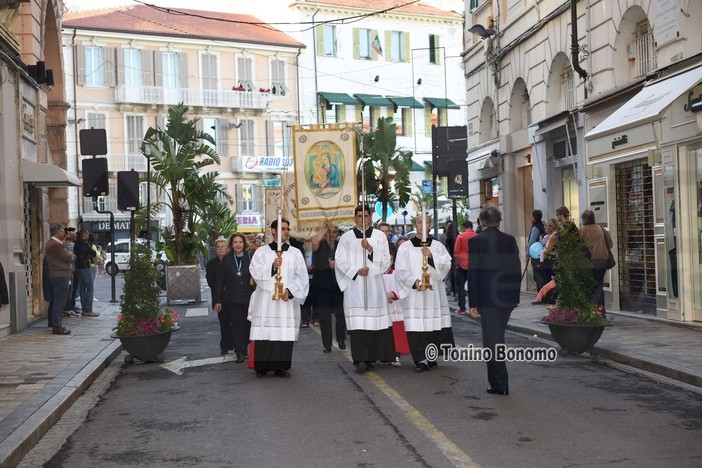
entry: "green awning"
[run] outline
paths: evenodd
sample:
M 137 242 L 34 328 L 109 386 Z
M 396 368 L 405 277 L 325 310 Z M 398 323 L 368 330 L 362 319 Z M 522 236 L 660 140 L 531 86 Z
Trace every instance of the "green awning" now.
M 418 101 L 412 97 L 388 97 L 388 99 L 394 103 L 398 107 L 421 108 L 425 107 Z
M 325 99 L 329 104 L 334 105 L 357 105 L 357 101 L 352 97 L 347 94 L 343 93 L 325 92 L 318 92 L 318 95 Z
M 410 171 L 415 172 L 424 172 L 426 171 L 426 167 L 421 165 L 414 161 L 412 161 L 412 166 L 410 170 Z
M 365 106 L 374 107 L 394 107 L 394 104 L 388 99 L 382 96 L 378 95 L 358 94 L 353 95 Z
M 434 108 L 460 109 L 459 106 L 449 99 L 443 98 L 437 98 L 425 97 L 424 100 L 428 103 Z

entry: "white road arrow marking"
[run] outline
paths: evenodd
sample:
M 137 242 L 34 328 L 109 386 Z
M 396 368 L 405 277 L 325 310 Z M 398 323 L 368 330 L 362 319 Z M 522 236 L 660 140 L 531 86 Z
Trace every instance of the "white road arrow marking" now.
M 161 365 L 161 367 L 178 375 L 182 375 L 185 368 L 196 367 L 213 364 L 217 364 L 234 361 L 235 356 L 231 355 L 226 355 L 221 357 L 209 358 L 190 361 L 186 361 L 186 356 Z

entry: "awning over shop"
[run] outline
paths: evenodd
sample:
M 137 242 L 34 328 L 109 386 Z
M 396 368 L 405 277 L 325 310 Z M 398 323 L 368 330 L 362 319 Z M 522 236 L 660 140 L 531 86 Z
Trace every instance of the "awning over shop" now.
M 422 98 L 433 107 L 436 108 L 459 109 L 461 108 L 451 100 L 446 98 L 438 98 L 426 97 Z
M 21 163 L 22 179 L 24 183 L 29 183 L 37 186 L 52 187 L 82 186 L 80 180 L 76 175 L 69 173 L 63 169 L 52 164 L 42 163 L 24 160 Z
M 535 130 L 534 135 L 537 136 L 545 134 L 557 129 L 566 125 L 570 114 L 566 112 L 545 120 L 538 123 L 539 127 Z
M 376 107 L 394 107 L 393 102 L 389 100 L 389 99 L 379 95 L 357 94 L 353 95 L 365 106 Z
M 664 112 L 672 103 L 676 99 L 702 81 L 702 65 L 670 77 L 648 84 L 637 94 L 584 136 L 588 140 L 610 134 L 626 128 L 659 120 Z
M 357 101 L 352 97 L 347 94 L 343 93 L 325 92 L 318 92 L 318 95 L 324 99 L 331 105 L 356 105 Z
M 394 103 L 398 107 L 421 108 L 425 107 L 422 104 L 422 103 L 412 97 L 388 97 L 388 99 Z
M 426 169 L 426 167 L 419 164 L 415 161 L 412 161 L 412 166 L 410 169 L 410 171 L 417 172 L 424 172 Z

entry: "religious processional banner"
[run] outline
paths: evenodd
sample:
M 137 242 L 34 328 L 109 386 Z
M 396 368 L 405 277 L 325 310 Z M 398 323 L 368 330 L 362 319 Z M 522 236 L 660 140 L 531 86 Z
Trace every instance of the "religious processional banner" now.
M 356 165 L 356 130 L 350 125 L 337 124 L 333 127 L 312 126 L 311 128 L 293 127 L 293 141 L 296 219 L 300 228 L 311 228 L 316 231 L 324 222 L 330 222 L 336 225 L 353 224 L 354 210 L 357 204 Z

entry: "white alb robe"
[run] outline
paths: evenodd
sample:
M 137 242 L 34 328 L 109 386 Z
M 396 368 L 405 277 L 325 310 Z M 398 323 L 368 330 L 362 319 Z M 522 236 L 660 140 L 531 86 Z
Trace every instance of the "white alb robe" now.
M 272 300 L 275 282 L 275 277 L 272 271 L 272 266 L 277 254 L 269 245 L 264 245 L 256 250 L 251 260 L 250 273 L 257 286 L 250 300 L 249 315 L 251 321 L 250 340 L 289 341 L 297 341 L 299 333 L 300 319 L 300 307 L 307 297 L 309 290 L 309 279 L 304 257 L 298 248 L 290 247 L 283 252 L 281 270 L 283 288 L 289 290 L 294 297 L 287 301 L 279 300 Z
M 373 249 L 372 261 L 367 258 L 369 253 L 361 247 L 362 238 L 357 238 L 353 229 L 342 235 L 339 241 L 335 255 L 336 264 L 335 273 L 339 287 L 344 294 L 343 301 L 347 330 L 382 330 L 391 327 L 392 323 L 388 311 L 385 286 L 382 276 L 388 269 L 390 265 L 390 258 L 387 238 L 382 231 L 374 229 L 367 238 Z M 367 277 L 357 276 L 358 270 L 363 267 L 364 256 L 366 259 L 366 266 L 370 269 Z M 367 310 L 364 306 L 364 296 L 367 301 Z
M 404 314 L 405 328 L 406 332 L 423 332 L 440 330 L 451 327 L 451 319 L 447 296 L 443 280 L 449 272 L 452 260 L 445 246 L 436 240 L 432 240 L 428 248 L 432 251 L 433 266 L 429 265 L 428 271 L 430 276 L 431 290 L 420 291 L 412 288 L 416 280 L 421 280 L 423 256 L 421 247 L 415 247 L 411 241 L 403 243 L 398 250 L 395 262 L 395 275 L 402 307 Z

